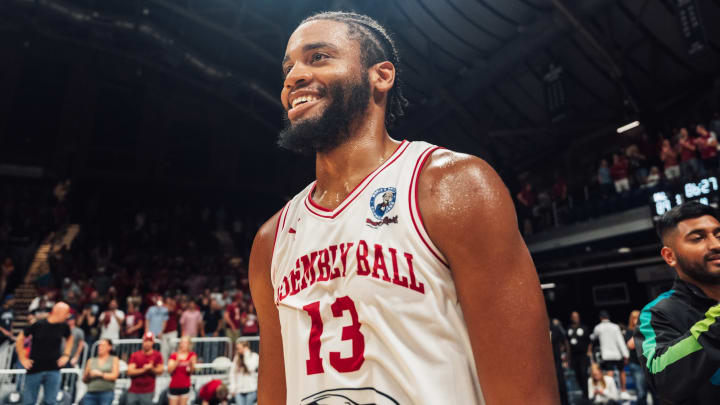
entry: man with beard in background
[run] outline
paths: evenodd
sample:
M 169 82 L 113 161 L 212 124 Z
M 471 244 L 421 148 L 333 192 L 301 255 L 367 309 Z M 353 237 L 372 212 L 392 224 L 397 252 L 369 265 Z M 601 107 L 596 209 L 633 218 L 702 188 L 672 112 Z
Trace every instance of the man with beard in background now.
M 375 403 L 389 397 L 403 404 L 557 404 L 559 400 L 542 293 L 532 260 L 519 232 L 512 200 L 503 182 L 487 163 L 476 157 L 448 151 L 423 142 L 397 141 L 387 132 L 407 104 L 400 89 L 398 51 L 385 29 L 372 18 L 354 13 L 328 12 L 306 18 L 290 36 L 282 66 L 284 77 L 281 101 L 288 115 L 278 145 L 292 151 L 316 156 L 316 180 L 262 226 L 253 243 L 249 267 L 251 291 L 261 325 L 258 403 L 265 405 L 298 404 L 332 389 L 361 390 L 370 394 L 359 401 L 348 393 L 347 399 L 360 403 Z
M 666 263 L 675 269 L 677 274 L 673 289 L 660 295 L 642 310 L 634 338 L 635 348 L 642 364 L 646 369 L 650 384 L 662 404 L 683 405 L 704 405 L 717 404 L 720 397 L 720 322 L 716 322 L 720 316 L 720 223 L 715 208 L 693 201 L 678 206 L 665 213 L 657 222 L 657 231 L 663 243 L 661 254 Z

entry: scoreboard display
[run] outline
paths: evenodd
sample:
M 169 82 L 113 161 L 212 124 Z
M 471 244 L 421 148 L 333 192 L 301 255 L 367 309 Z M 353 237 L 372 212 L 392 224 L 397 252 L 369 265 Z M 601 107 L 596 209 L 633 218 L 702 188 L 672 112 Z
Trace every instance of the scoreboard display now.
M 717 208 L 720 197 L 717 177 L 711 177 L 703 178 L 696 182 L 687 182 L 663 191 L 659 191 L 652 194 L 651 207 L 652 214 L 655 219 L 676 206 L 688 201 L 696 200 L 704 204 L 713 206 Z

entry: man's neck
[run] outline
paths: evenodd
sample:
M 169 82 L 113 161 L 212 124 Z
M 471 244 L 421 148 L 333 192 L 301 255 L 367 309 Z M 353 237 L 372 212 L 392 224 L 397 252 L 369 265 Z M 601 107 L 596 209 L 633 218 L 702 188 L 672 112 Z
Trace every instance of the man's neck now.
M 677 273 L 679 278 L 684 281 L 697 287 L 703 291 L 704 294 L 710 298 L 720 302 L 720 285 L 708 285 L 700 283 L 683 273 L 679 271 Z
M 313 201 L 326 208 L 333 209 L 339 205 L 365 177 L 385 162 L 396 150 L 399 143 L 388 136 L 382 120 L 379 125 L 368 124 L 368 127 L 353 131 L 356 134 L 341 145 L 328 152 L 316 154 L 316 175 L 317 181 Z
M 152 354 L 153 350 L 152 348 L 148 350 L 144 350 L 143 353 L 147 355 L 148 355 Z

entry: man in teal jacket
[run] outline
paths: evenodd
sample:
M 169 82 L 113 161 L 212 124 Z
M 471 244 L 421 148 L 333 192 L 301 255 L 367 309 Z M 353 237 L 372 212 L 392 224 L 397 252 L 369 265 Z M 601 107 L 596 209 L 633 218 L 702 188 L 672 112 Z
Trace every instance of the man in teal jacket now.
M 657 229 L 663 245 L 661 254 L 667 264 L 675 268 L 677 276 L 673 289 L 660 295 L 642 310 L 634 338 L 636 350 L 649 378 L 650 384 L 663 405 L 705 405 L 720 403 L 720 302 L 720 223 L 716 209 L 696 202 L 687 202 L 665 213 L 658 222 Z

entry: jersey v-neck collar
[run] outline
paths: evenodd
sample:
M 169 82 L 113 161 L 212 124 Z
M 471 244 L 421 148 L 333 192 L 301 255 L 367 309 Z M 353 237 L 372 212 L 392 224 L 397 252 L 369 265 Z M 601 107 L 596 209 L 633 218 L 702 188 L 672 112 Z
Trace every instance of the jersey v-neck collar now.
M 315 203 L 312 199 L 316 186 L 317 180 L 313 182 L 308 193 L 304 199 L 304 205 L 309 212 L 319 217 L 329 219 L 334 219 L 350 205 L 381 172 L 398 160 L 401 155 L 406 151 L 410 144 L 410 142 L 404 139 L 390 157 L 381 165 L 366 176 L 345 198 L 334 210 L 330 210 Z

